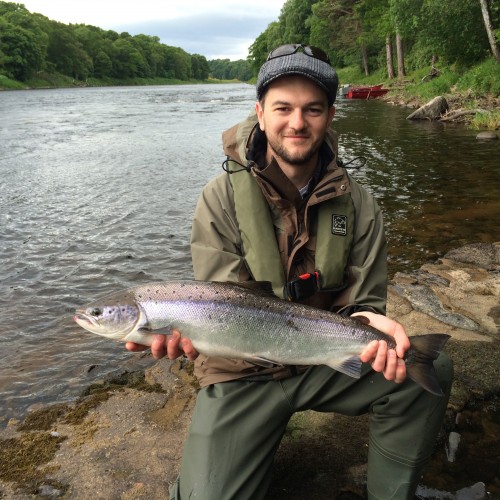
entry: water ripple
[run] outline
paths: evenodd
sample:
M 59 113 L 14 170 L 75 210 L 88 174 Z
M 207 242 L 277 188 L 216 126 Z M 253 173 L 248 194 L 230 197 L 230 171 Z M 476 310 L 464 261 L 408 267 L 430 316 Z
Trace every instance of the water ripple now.
M 191 219 L 200 190 L 207 181 L 222 170 L 221 131 L 246 117 L 254 105 L 254 88 L 245 84 L 153 87 L 131 87 L 0 92 L 2 119 L 0 126 L 0 339 L 3 355 L 0 360 L 0 420 L 22 415 L 34 403 L 73 399 L 85 384 L 116 370 L 147 364 L 152 360 L 125 352 L 123 346 L 83 331 L 71 319 L 74 309 L 101 294 L 145 282 L 192 277 L 189 246 Z M 369 159 L 365 168 L 353 174 L 376 195 L 385 211 L 391 254 L 391 265 L 413 268 L 457 242 L 498 236 L 498 193 L 500 186 L 498 168 L 499 144 L 476 144 L 472 134 L 438 126 L 406 123 L 404 111 L 378 102 L 339 102 L 335 121 L 340 138 L 340 156 L 346 160 L 362 154 Z

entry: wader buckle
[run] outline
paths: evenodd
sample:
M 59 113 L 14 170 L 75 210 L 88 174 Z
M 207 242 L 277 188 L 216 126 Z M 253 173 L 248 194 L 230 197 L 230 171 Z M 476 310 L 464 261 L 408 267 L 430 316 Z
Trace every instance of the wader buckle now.
M 298 278 L 288 282 L 285 286 L 285 297 L 290 301 L 298 301 L 309 297 L 315 294 L 320 288 L 320 273 L 317 271 L 313 273 L 306 273 L 299 276 Z

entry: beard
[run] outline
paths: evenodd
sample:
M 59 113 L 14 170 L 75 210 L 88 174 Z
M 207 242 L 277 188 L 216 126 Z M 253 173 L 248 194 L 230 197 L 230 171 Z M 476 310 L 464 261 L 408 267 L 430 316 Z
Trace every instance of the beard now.
M 283 144 L 277 144 L 272 141 L 268 140 L 268 144 L 270 148 L 275 154 L 277 156 L 287 163 L 291 165 L 300 165 L 307 164 L 317 153 L 320 148 L 320 144 L 314 144 L 308 149 L 302 152 L 292 152 L 287 149 Z

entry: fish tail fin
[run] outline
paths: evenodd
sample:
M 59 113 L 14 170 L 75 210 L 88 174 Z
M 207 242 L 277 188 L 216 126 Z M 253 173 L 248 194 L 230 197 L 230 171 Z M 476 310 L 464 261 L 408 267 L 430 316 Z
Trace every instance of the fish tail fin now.
M 406 362 L 407 376 L 415 382 L 431 393 L 442 397 L 444 394 L 437 378 L 433 362 L 439 355 L 450 336 L 446 334 L 428 334 L 426 335 L 419 335 L 410 337 L 411 347 L 405 359 Z

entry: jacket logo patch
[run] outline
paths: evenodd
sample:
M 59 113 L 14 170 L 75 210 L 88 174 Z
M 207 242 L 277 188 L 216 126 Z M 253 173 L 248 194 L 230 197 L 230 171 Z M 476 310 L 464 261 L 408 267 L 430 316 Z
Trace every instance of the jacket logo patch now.
M 336 235 L 345 236 L 347 235 L 347 216 L 343 215 L 339 215 L 333 214 L 332 217 L 332 234 Z

